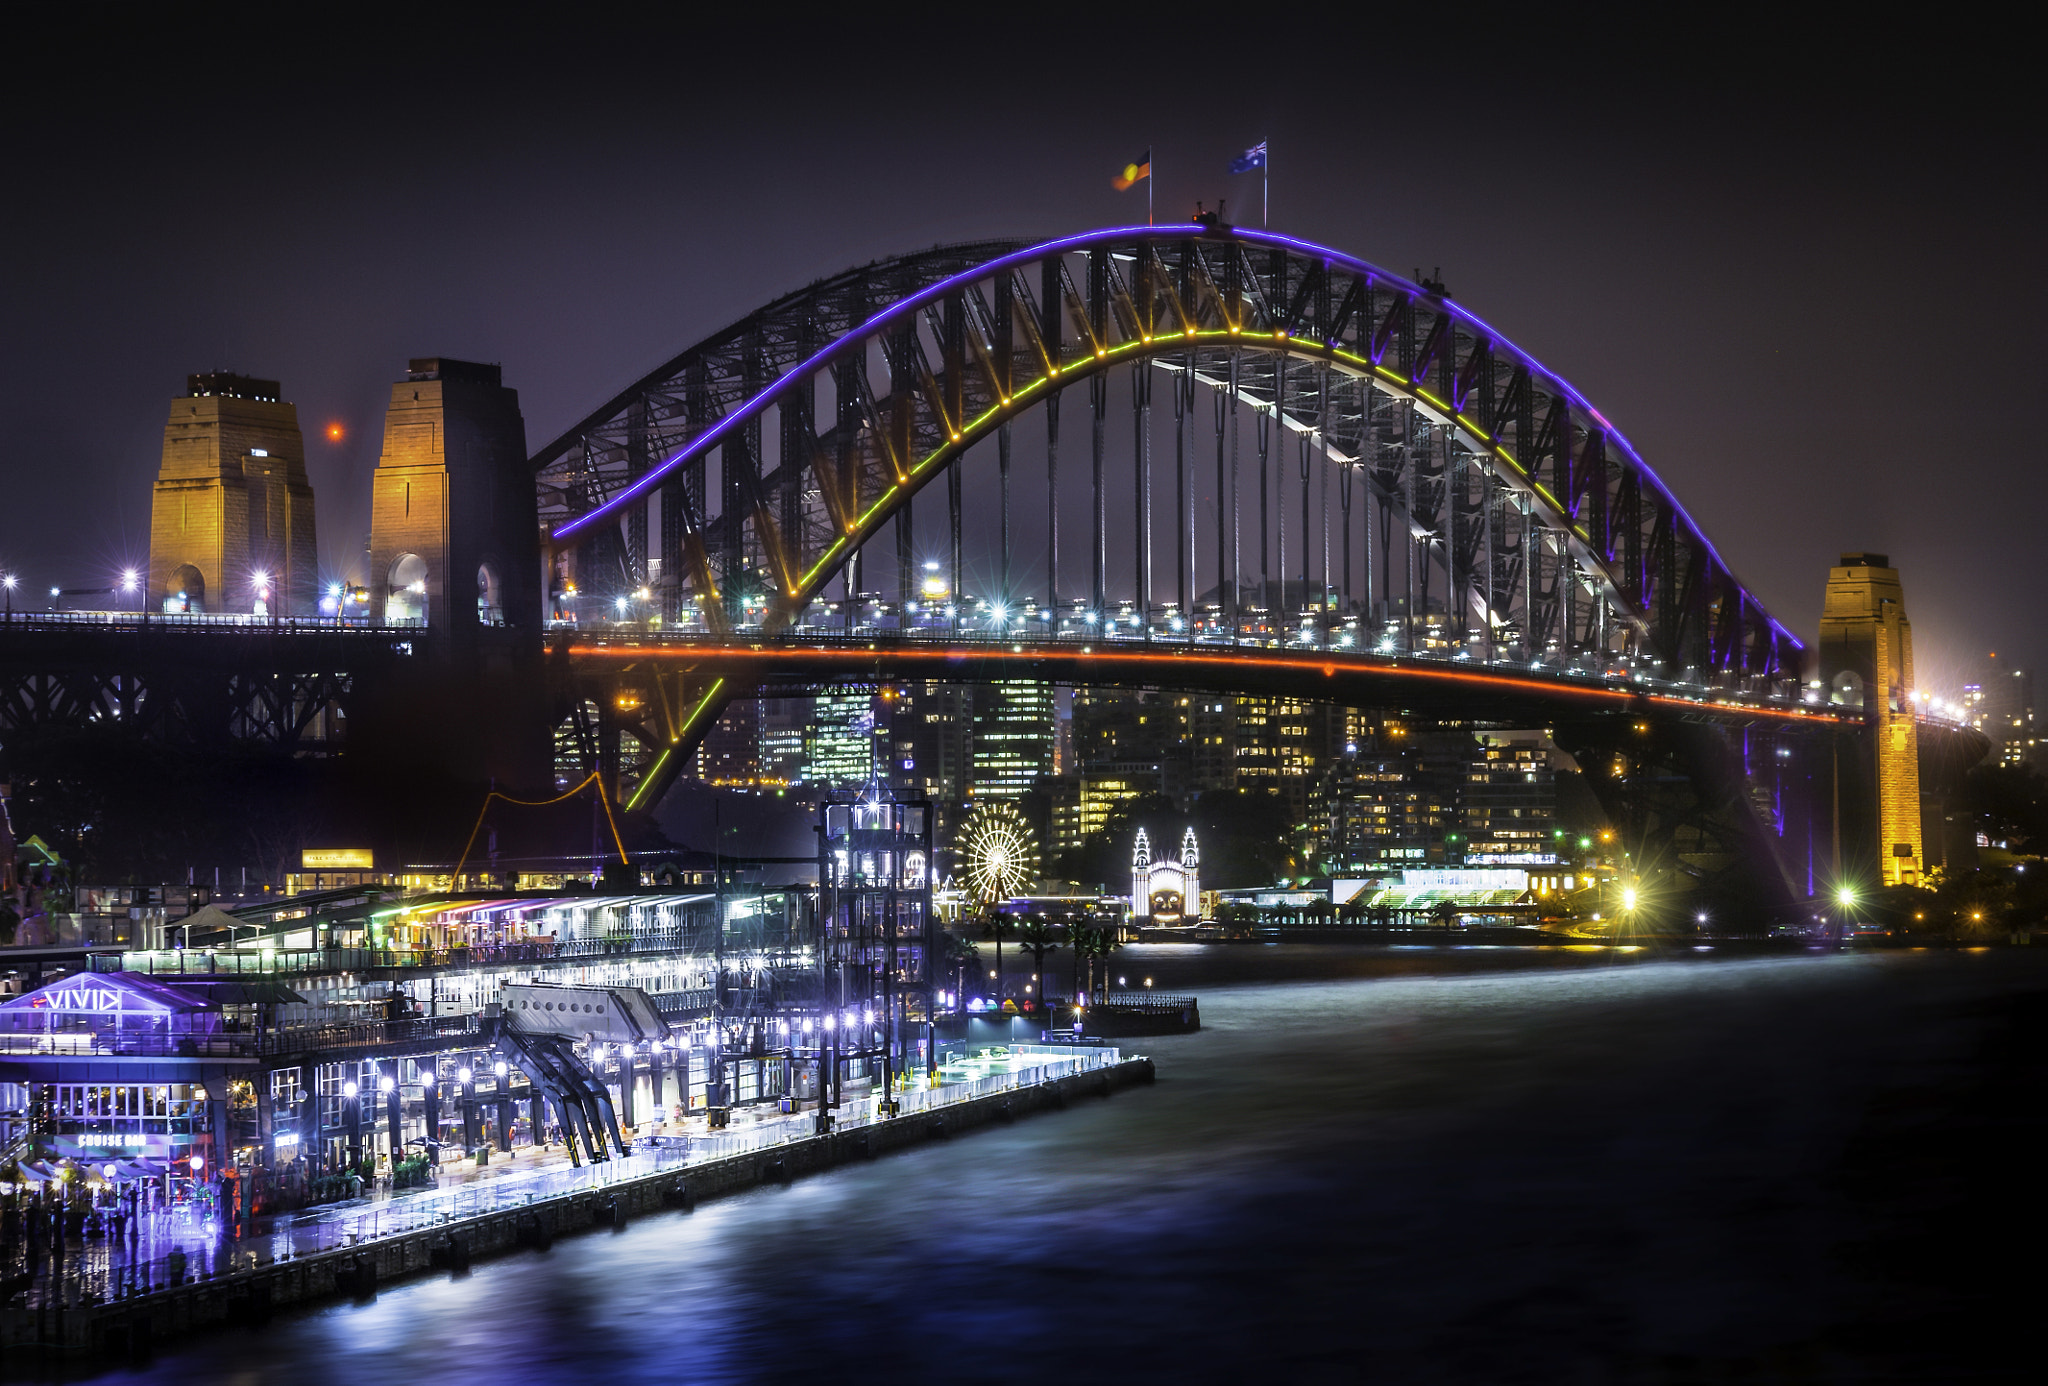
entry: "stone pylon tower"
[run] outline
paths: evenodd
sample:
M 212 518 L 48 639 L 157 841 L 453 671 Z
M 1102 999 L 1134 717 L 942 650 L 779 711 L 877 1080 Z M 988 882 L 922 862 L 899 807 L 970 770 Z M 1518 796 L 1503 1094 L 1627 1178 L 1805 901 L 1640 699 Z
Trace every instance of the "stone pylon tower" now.
M 1151 910 L 1151 892 L 1152 864 L 1148 835 L 1141 826 L 1137 832 L 1133 853 L 1131 907 L 1133 914 L 1141 920 L 1149 918 Z
M 503 386 L 499 367 L 438 358 L 412 359 L 406 377 L 392 386 L 380 459 L 372 478 L 372 524 L 367 582 L 371 620 L 417 628 L 405 672 L 381 681 L 375 697 L 359 699 L 349 734 L 366 764 L 430 766 L 457 778 L 536 791 L 550 783 L 551 725 L 539 630 L 542 624 L 540 536 L 534 480 L 526 465 L 525 435 L 516 392 Z
M 373 480 L 370 570 L 367 576 L 373 621 L 429 627 L 436 644 L 452 649 L 473 648 L 480 630 L 494 627 L 537 628 L 543 619 L 536 491 L 526 460 L 525 434 L 516 391 L 503 387 L 500 367 L 441 358 L 413 359 L 405 379 L 393 385 L 381 455 Z
M 190 376 L 187 396 L 175 400 L 169 414 L 152 508 L 148 601 L 156 609 L 175 612 L 258 612 L 279 616 L 313 616 L 317 611 L 319 579 L 313 493 L 305 472 L 303 442 L 294 405 L 282 401 L 279 383 L 217 372 Z
M 1883 553 L 1848 553 L 1830 571 L 1820 629 L 1819 672 L 1831 704 L 1864 710 L 1870 729 L 1870 749 L 1853 768 L 1875 794 L 1875 823 L 1865 823 L 1845 809 L 1837 811 L 1843 845 L 1842 870 L 1854 879 L 1857 861 L 1872 846 L 1878 854 L 1876 879 L 1884 885 L 1919 884 L 1925 874 L 1911 634 L 1899 575 Z
M 1201 903 L 1198 844 L 1192 825 L 1185 830 L 1181 846 L 1181 864 L 1183 875 L 1183 887 L 1184 915 L 1199 919 L 1201 915 Z

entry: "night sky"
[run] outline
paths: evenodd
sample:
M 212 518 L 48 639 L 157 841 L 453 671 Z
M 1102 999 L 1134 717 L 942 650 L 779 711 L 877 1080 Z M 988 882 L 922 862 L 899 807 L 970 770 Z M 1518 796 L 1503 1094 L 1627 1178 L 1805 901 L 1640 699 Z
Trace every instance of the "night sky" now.
M 306 432 L 325 565 L 338 574 L 360 558 L 385 394 L 409 357 L 442 354 L 503 363 L 537 448 L 655 363 L 781 293 L 858 262 L 938 242 L 997 236 L 1033 238 L 1144 219 L 1143 194 L 1112 191 L 1112 173 L 1150 145 L 1162 220 L 1227 196 L 1234 220 L 1257 221 L 1257 178 L 1225 175 L 1230 157 L 1263 137 L 1273 146 L 1272 225 L 1403 272 L 1440 268 L 1456 297 L 1585 392 L 1632 440 L 1770 609 L 1810 639 L 1829 562 L 1844 548 L 1888 551 L 1903 572 L 1925 684 L 1952 690 L 1990 648 L 2038 667 L 2048 656 L 2036 546 L 2045 486 L 2034 334 L 2048 299 L 2039 253 L 2041 148 L 2018 51 L 1965 34 L 1789 28 L 1773 11 L 1621 26 L 1551 10 L 1506 21 L 1469 6 L 1369 29 L 1302 12 L 1158 8 L 997 26 L 946 12 L 878 8 L 835 30 L 788 15 L 761 29 L 597 25 L 580 10 L 533 18 L 203 11 L 152 32 L 92 21 L 24 41 L 4 101 L 12 149 L 3 218 L 0 560 L 29 590 L 99 584 L 146 557 L 149 501 L 167 406 L 191 371 L 228 369 L 281 380 Z

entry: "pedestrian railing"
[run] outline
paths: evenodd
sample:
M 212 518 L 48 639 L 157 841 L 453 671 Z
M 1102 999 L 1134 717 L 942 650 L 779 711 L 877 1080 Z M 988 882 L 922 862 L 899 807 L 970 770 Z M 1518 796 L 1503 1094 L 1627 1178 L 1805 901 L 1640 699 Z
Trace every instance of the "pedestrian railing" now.
M 1187 1010 L 1197 1005 L 1197 998 L 1190 996 L 1173 996 L 1141 991 L 1137 992 L 1109 992 L 1105 1001 L 1084 1003 L 1084 1017 L 1089 1007 L 1152 1012 L 1175 1012 Z
M 0 1053 L 22 1056 L 64 1057 L 112 1056 L 218 1058 L 246 1057 L 256 1052 L 257 1036 L 250 1032 L 187 1032 L 137 1029 L 127 1030 L 112 1026 L 102 1029 L 31 1029 L 25 1020 L 19 1028 L 0 1028 Z

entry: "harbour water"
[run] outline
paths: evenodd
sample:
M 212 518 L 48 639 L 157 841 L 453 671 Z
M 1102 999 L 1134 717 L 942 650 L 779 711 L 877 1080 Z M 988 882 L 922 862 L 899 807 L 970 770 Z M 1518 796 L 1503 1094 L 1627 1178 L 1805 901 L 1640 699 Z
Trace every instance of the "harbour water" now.
M 1157 1085 L 628 1225 L 332 1307 L 165 1346 L 151 1363 L 97 1373 L 97 1380 L 261 1385 L 472 1378 L 501 1383 L 737 1381 L 1437 1381 L 1951 1380 L 2000 1378 L 2022 1286 L 1982 1259 L 2038 1227 L 2024 1144 L 2037 1138 L 2048 958 L 2024 950 L 1771 955 L 1148 946 L 1125 949 L 1110 966 L 1132 986 L 1201 995 L 1202 1032 L 1123 1045 L 1158 1059 Z

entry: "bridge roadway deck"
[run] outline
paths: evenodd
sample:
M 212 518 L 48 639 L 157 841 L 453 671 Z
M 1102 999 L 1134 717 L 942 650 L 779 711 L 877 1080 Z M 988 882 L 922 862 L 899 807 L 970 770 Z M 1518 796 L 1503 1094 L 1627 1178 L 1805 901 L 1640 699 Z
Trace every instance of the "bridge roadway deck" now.
M 661 632 L 633 626 L 551 629 L 546 641 L 575 668 L 654 664 L 764 684 L 844 681 L 850 677 L 952 677 L 965 680 L 1031 678 L 1057 682 L 1127 684 L 1327 698 L 1368 706 L 1426 705 L 1443 716 L 1478 715 L 1505 707 L 1657 710 L 1720 721 L 1768 720 L 1801 725 L 1861 724 L 1861 711 L 1805 704 L 1795 676 L 1736 688 L 1655 677 L 1618 659 L 1603 668 L 1569 668 L 1466 649 L 1453 653 L 1376 651 L 1255 632 L 1233 638 L 1227 633 L 1065 633 L 1032 636 L 962 625 L 857 628 L 847 634 L 806 626 L 774 633 Z M 114 647 L 140 655 L 144 645 L 208 664 L 274 663 L 280 668 L 378 665 L 409 653 L 414 641 L 433 638 L 428 628 L 322 624 L 237 617 L 162 617 L 128 613 L 18 613 L 0 625 L 0 648 L 45 659 L 102 661 Z
M 869 678 L 910 677 L 963 680 L 1033 679 L 1062 683 L 1152 686 L 1328 699 L 1360 706 L 1400 707 L 1425 704 L 1437 716 L 1481 716 L 1533 710 L 1647 711 L 1720 721 L 1769 721 L 1787 725 L 1829 727 L 1863 723 L 1860 711 L 1801 703 L 1786 682 L 1768 690 L 1713 687 L 1659 679 L 1619 666 L 1599 670 L 1563 669 L 1516 660 L 1374 652 L 1302 642 L 1125 636 L 1028 640 L 986 632 L 894 629 L 838 635 L 803 630 L 772 635 L 580 631 L 555 633 L 557 653 L 590 668 L 654 667 L 713 675 L 750 685 L 836 683 Z

